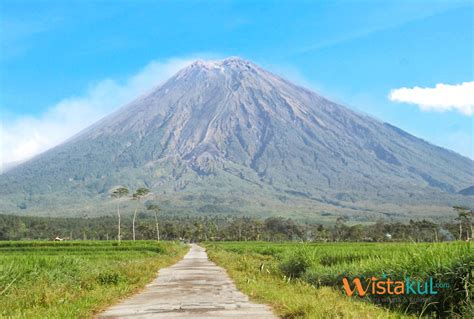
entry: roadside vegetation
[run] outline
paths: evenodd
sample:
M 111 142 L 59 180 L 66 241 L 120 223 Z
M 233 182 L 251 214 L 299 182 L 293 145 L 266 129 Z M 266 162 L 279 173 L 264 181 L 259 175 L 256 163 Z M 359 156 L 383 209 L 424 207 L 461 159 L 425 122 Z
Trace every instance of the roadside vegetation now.
M 142 288 L 156 276 L 158 269 L 172 264 L 181 259 L 187 249 L 186 245 L 175 242 L 137 241 L 122 241 L 120 245 L 115 241 L 66 241 L 60 242 L 32 241 L 0 241 L 0 318 L 79 318 L 90 317 L 95 313 Z
M 256 300 L 273 306 L 277 313 L 284 318 L 393 318 L 411 317 L 471 318 L 473 314 L 472 303 L 474 257 L 471 244 L 463 242 L 441 243 L 328 243 L 313 244 L 291 243 L 239 242 L 207 243 L 206 244 L 210 258 L 218 264 L 226 268 L 240 289 Z M 392 295 L 347 296 L 342 286 L 342 278 L 370 278 L 374 276 L 380 278 L 385 275 L 393 280 L 401 280 L 408 276 L 414 280 L 428 281 L 431 276 L 435 282 L 447 284 L 446 288 L 438 289 L 438 294 L 421 296 L 422 298 L 403 297 L 397 299 Z

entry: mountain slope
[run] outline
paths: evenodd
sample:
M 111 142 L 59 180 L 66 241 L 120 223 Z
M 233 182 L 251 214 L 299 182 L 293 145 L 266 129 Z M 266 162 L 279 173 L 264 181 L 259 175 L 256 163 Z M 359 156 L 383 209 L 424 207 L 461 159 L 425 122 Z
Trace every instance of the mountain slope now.
M 221 61 L 198 61 L 179 72 L 164 84 L 120 109 L 61 145 L 23 164 L 0 176 L 0 212 L 19 212 L 63 214 L 98 214 L 111 209 L 107 195 L 114 186 L 122 184 L 132 187 L 147 186 L 168 210 L 193 213 L 235 213 L 278 214 L 303 217 L 332 219 L 339 215 L 346 215 L 354 219 L 371 219 L 381 216 L 399 217 L 430 216 L 448 212 L 452 204 L 468 204 L 466 197 L 455 194 L 474 182 L 474 163 L 469 159 L 421 140 L 393 126 L 359 114 L 272 74 L 249 62 L 234 57 Z
M 458 193 L 465 196 L 469 196 L 474 195 L 474 186 L 470 186 L 470 187 L 460 190 Z

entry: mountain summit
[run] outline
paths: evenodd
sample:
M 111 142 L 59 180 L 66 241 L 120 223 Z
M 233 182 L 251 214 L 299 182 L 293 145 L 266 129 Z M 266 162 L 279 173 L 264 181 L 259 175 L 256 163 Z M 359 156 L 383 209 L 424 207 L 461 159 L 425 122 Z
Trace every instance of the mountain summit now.
M 0 213 L 21 212 L 63 214 L 99 214 L 108 210 L 108 192 L 118 185 L 151 188 L 154 198 L 170 212 L 210 214 L 231 213 L 270 215 L 274 214 L 317 219 L 333 219 L 341 215 L 356 219 L 371 219 L 375 217 L 408 218 L 439 215 L 448 212 L 452 204 L 462 204 L 471 199 L 456 193 L 474 184 L 474 161 L 453 152 L 430 144 L 391 125 L 360 114 L 273 74 L 248 61 L 233 57 L 219 61 L 197 61 L 180 71 L 158 88 L 126 105 L 69 140 L 0 176 Z

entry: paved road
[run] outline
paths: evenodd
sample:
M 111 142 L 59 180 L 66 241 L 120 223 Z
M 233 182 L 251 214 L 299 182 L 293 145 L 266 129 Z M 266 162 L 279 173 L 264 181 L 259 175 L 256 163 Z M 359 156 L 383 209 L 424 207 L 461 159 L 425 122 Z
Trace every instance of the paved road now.
M 239 291 L 228 276 L 225 270 L 209 260 L 204 248 L 193 244 L 184 259 L 170 267 L 161 269 L 157 278 L 146 287 L 144 291 L 131 297 L 99 314 L 96 318 L 207 318 L 232 318 L 271 319 L 277 318 L 267 306 L 253 303 L 249 301 L 248 297 Z

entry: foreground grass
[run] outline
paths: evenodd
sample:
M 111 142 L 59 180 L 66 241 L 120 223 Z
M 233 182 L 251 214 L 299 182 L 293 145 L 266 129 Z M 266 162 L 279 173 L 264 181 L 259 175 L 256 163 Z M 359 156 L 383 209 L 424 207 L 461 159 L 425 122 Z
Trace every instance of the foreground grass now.
M 410 315 L 418 317 L 429 314 L 453 318 L 469 317 L 472 308 L 469 301 L 472 291 L 472 248 L 464 243 L 440 244 L 369 244 L 357 243 L 327 244 L 270 243 L 258 242 L 206 243 L 211 259 L 228 270 L 230 275 L 242 290 L 258 301 L 271 304 L 278 314 L 285 318 L 402 318 Z M 438 294 L 424 304 L 406 303 L 385 304 L 386 307 L 375 306 L 370 298 L 348 297 L 342 294 L 341 277 L 372 276 L 382 274 L 396 275 L 425 279 L 430 276 L 450 284 L 450 289 Z
M 268 304 L 275 310 L 276 314 L 284 318 L 386 318 L 409 318 L 401 314 L 395 314 L 370 304 L 346 298 L 332 288 L 326 287 L 316 288 L 302 280 L 290 280 L 273 271 L 276 267 L 277 262 L 272 257 L 253 254 L 242 255 L 222 249 L 215 245 L 207 244 L 208 252 L 211 259 L 219 265 L 227 269 L 228 273 L 235 282 L 238 288 L 251 297 L 255 301 Z M 259 271 L 262 264 L 264 265 L 263 271 Z
M 0 317 L 15 318 L 87 318 L 124 297 L 134 293 L 155 277 L 158 269 L 172 264 L 180 260 L 188 248 L 184 244 L 172 242 L 124 241 L 119 247 L 116 242 L 109 241 L 37 242 L 0 242 Z

